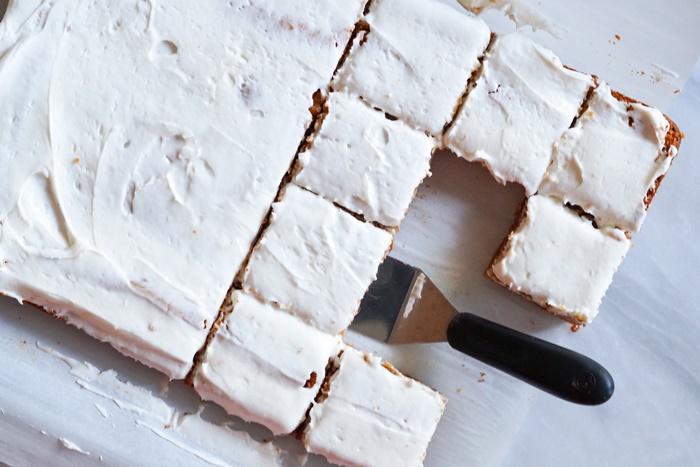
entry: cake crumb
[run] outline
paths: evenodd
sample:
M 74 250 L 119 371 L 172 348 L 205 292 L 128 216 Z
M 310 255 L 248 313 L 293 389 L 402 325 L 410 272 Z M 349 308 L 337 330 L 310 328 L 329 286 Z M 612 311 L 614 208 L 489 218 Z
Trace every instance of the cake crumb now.
M 316 372 L 312 372 L 309 378 L 306 382 L 304 386 L 304 388 L 311 388 L 315 387 L 317 379 L 317 375 Z
M 621 40 L 621 36 L 617 34 L 614 36 L 618 41 Z

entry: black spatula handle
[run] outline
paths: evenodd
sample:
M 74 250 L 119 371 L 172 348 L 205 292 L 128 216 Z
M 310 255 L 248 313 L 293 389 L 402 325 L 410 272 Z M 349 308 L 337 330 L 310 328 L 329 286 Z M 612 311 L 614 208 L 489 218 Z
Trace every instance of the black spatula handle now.
M 594 360 L 573 351 L 525 334 L 468 313 L 462 313 L 455 317 L 449 325 L 447 333 L 448 341 L 453 348 L 555 396 L 571 402 L 586 405 L 599 405 L 610 399 L 614 391 L 614 381 L 609 372 Z

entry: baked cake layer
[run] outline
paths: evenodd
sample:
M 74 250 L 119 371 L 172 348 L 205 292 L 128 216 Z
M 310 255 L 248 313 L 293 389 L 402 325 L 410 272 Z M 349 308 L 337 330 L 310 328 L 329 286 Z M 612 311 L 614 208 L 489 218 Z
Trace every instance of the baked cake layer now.
M 594 216 L 597 224 L 635 232 L 640 229 L 653 193 L 649 197 L 650 190 L 655 191 L 660 180 L 669 168 L 677 152 L 680 138 L 676 136 L 675 141 L 666 141 L 673 124 L 658 110 L 633 101 L 612 91 L 606 83 L 601 83 L 595 90 L 587 105 L 587 109 L 572 128 L 566 131 L 555 147 L 552 163 L 540 188 L 539 193 L 559 197 L 564 201 L 580 207 Z
M 564 205 L 556 198 L 538 195 L 529 198 L 524 206 L 518 222 L 497 254 L 487 273 L 494 281 L 531 300 L 551 312 L 575 324 L 589 324 L 597 314 L 599 307 L 616 271 L 630 247 L 630 241 L 619 229 L 595 228 L 592 223 Z
M 303 442 L 310 452 L 324 455 L 332 463 L 348 466 L 421 466 L 429 442 L 436 428 L 447 402 L 440 394 L 418 382 L 401 374 L 388 364 L 383 364 L 379 358 L 345 346 L 335 363 L 339 369 L 330 377 L 329 386 L 319 402 L 314 405 L 310 412 L 308 425 L 303 436 Z
M 333 92 L 326 103 L 327 112 L 310 148 L 299 156 L 297 174 L 294 179 L 296 183 L 353 212 L 362 216 L 368 221 L 377 222 L 385 226 L 396 227 L 400 224 L 412 200 L 415 191 L 424 178 L 429 175 L 430 159 L 435 143 L 433 139 L 401 122 L 387 119 L 384 113 L 371 108 L 356 97 L 340 92 Z
M 483 163 L 500 183 L 516 182 L 522 185 L 528 195 L 536 193 L 552 157 L 552 147 L 574 120 L 587 93 L 594 83 L 592 76 L 566 69 L 552 52 L 519 33 L 514 33 L 498 37 L 485 55 L 480 73 L 452 127 L 445 136 L 445 145 L 466 159 Z
M 43 307 L 128 354 L 176 379 L 186 376 L 239 266 L 244 260 L 312 117 L 308 110 L 315 90 L 326 88 L 363 7 L 363 1 L 205 1 L 164 0 L 157 2 L 60 0 L 35 2 L 34 8 L 10 9 L 0 44 L 5 48 L 0 69 L 0 120 L 11 123 L 0 128 L 0 162 L 4 183 L 0 193 L 0 292 Z
M 435 0 L 374 0 L 366 18 L 370 31 L 359 36 L 332 87 L 361 97 L 371 104 L 419 129 L 424 130 L 435 136 L 441 135 L 443 128 L 452 118 L 469 79 L 490 40 L 490 31 L 483 20 L 465 11 L 459 11 Z
M 384 230 L 359 220 L 321 197 L 290 183 L 286 188 L 282 199 L 274 205 L 270 224 L 252 253 L 243 282 L 243 289 L 278 305 L 323 331 L 333 335 L 345 330 L 355 316 L 364 293 L 375 278 L 378 267 L 391 246 L 393 236 Z
M 340 344 L 340 337 L 328 335 L 310 326 L 293 316 L 240 291 L 232 292 L 233 310 L 219 326 L 196 371 L 194 381 L 195 388 L 202 398 L 216 402 L 230 413 L 250 422 L 257 422 L 269 428 L 276 435 L 290 433 L 302 422 L 322 384 L 329 359 L 336 354 Z

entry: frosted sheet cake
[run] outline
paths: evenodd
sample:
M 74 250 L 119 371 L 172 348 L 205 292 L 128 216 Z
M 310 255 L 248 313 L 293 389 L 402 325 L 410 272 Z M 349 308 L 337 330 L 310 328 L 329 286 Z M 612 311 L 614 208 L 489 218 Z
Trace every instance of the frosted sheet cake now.
M 26 0 L 12 3 L 0 30 L 0 118 L 11 124 L 0 126 L 0 165 L 6 173 L 0 193 L 0 293 L 38 305 L 172 378 L 188 378 L 204 398 L 216 401 L 234 415 L 262 424 L 277 434 L 296 432 L 311 450 L 346 465 L 376 465 L 385 456 L 419 466 L 446 401 L 435 391 L 409 379 L 378 359 L 347 347 L 340 356 L 336 350 L 397 230 L 418 184 L 428 173 L 431 154 L 440 144 L 487 165 L 497 180 L 521 182 L 530 196 L 522 216 L 488 271 L 493 279 L 574 323 L 590 323 L 630 241 L 621 229 L 636 230 L 680 143 L 680 131 L 660 113 L 600 85 L 592 93 L 593 77 L 565 68 L 552 53 L 517 34 L 494 38 L 482 20 L 431 0 L 321 1 L 202 1 L 194 8 L 183 0 L 143 1 Z M 572 157 L 583 164 L 582 174 L 609 161 L 590 144 L 608 120 L 628 117 L 634 122 L 611 127 L 610 145 L 624 149 L 629 139 L 645 147 L 646 167 L 629 183 L 631 195 L 607 199 L 632 199 L 632 222 L 606 221 L 608 212 L 590 193 L 607 193 L 608 184 L 572 183 Z M 562 281 L 558 252 L 576 250 L 585 258 L 569 270 L 570 280 Z M 407 407 L 423 408 L 405 417 L 399 430 L 384 430 L 380 421 L 409 412 Z M 572 294 L 571 282 L 594 274 L 590 289 Z M 385 441 L 378 452 L 362 428 L 371 427 Z M 474 128 L 493 123 L 494 136 L 479 140 Z M 332 414 L 348 403 L 358 409 L 342 420 Z M 341 446 L 329 442 L 338 430 L 349 432 Z M 607 99 L 612 113 L 596 112 L 597 99 Z M 353 379 L 379 389 L 370 393 L 354 388 Z M 620 150 L 624 163 L 635 163 L 632 152 Z M 387 397 L 397 406 L 381 409 Z

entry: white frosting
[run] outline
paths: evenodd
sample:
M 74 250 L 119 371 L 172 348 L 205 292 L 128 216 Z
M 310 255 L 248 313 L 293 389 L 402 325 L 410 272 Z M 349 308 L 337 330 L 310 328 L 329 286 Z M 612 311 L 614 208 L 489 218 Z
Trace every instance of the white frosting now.
M 138 1 L 13 1 L 0 31 L 0 120 L 11 123 L 0 126 L 0 165 L 4 177 L 0 197 L 0 292 L 43 306 L 135 358 L 176 378 L 184 377 L 203 342 L 234 275 L 247 254 L 309 122 L 313 92 L 326 87 L 362 8 L 362 1 L 202 1 L 195 4 L 184 0 Z
M 89 456 L 90 454 L 91 453 L 82 449 L 75 443 L 66 438 L 62 437 L 59 437 L 58 440 L 61 445 L 66 449 L 77 452 L 81 454 Z
M 387 226 L 395 227 L 399 225 L 409 207 L 416 189 L 429 172 L 432 150 L 435 144 L 433 139 L 399 121 L 388 120 L 383 113 L 372 109 L 359 99 L 340 92 L 333 92 L 327 103 L 328 111 L 310 149 L 300 154 L 298 163 L 302 169 L 295 178 L 296 183 L 362 216 L 369 221 L 375 221 Z
M 369 34 L 359 36 L 333 87 L 361 96 L 371 104 L 401 119 L 415 127 L 427 131 L 436 136 L 440 135 L 445 124 L 451 120 L 469 79 L 490 40 L 490 31 L 484 21 L 468 12 L 461 13 L 450 7 L 435 0 L 374 0 L 366 19 L 371 29 Z
M 415 279 L 415 281 L 412 286 L 403 311 L 402 316 L 403 319 L 407 319 L 410 315 L 413 309 L 416 304 L 422 297 L 423 289 L 426 283 L 427 278 L 424 273 L 421 272 Z
M 268 304 L 262 302 L 253 296 L 237 291 L 232 294 L 233 311 L 219 327 L 197 370 L 194 382 L 196 391 L 205 399 L 214 401 L 226 409 L 230 414 L 265 425 L 276 435 L 290 433 L 302 422 L 324 379 L 326 365 L 340 344 L 340 337 L 326 334 L 306 324 L 297 318 Z
M 476 14 L 481 14 L 488 10 L 495 9 L 500 11 L 515 23 L 516 27 L 519 29 L 529 26 L 535 31 L 539 30 L 548 32 L 555 37 L 560 38 L 562 32 L 564 32 L 561 27 L 552 23 L 534 7 L 529 5 L 527 1 L 519 0 L 457 0 L 463 7 Z
M 192 466 L 189 459 L 185 460 L 187 454 L 194 456 L 210 466 L 219 467 L 280 467 L 284 465 L 281 449 L 269 441 L 258 441 L 252 438 L 247 432 L 234 430 L 226 425 L 216 425 L 203 420 L 199 413 L 193 414 L 180 414 L 173 426 L 168 427 L 158 424 L 152 424 L 138 420 L 136 424 L 149 430 L 156 436 L 167 441 L 182 451 L 180 459 Z
M 480 75 L 453 127 L 445 137 L 445 145 L 467 160 L 483 162 L 500 183 L 517 182 L 524 186 L 528 195 L 536 193 L 551 159 L 553 144 L 572 123 L 587 92 L 594 83 L 591 76 L 566 69 L 552 52 L 518 33 L 498 37 L 486 55 Z
M 553 195 L 582 208 L 595 216 L 597 225 L 615 227 L 630 231 L 638 231 L 646 214 L 645 198 L 648 190 L 654 185 L 656 179 L 666 173 L 676 152 L 675 146 L 666 154 L 663 150 L 670 124 L 659 110 L 640 104 L 630 104 L 616 100 L 607 84 L 601 83 L 588 103 L 588 108 L 573 128 L 565 132 L 560 141 L 556 144 L 552 163 L 539 191 L 543 194 Z
M 597 229 L 587 220 L 580 217 L 572 210 L 562 205 L 558 199 L 537 195 L 529 198 L 526 209 L 526 217 L 516 231 L 510 234 L 506 253 L 491 266 L 491 273 L 501 282 L 514 291 L 529 295 L 534 302 L 571 321 L 582 324 L 590 323 L 596 315 L 603 297 L 613 278 L 614 274 L 630 247 L 630 243 L 624 233 L 616 229 Z
M 332 463 L 348 466 L 420 466 L 429 442 L 436 428 L 447 401 L 438 393 L 416 381 L 399 374 L 392 373 L 381 365 L 381 359 L 365 354 L 346 346 L 338 361 L 340 368 L 332 378 L 328 397 L 324 402 L 314 405 L 310 413 L 310 422 L 303 439 L 305 445 L 310 452 L 324 455 Z
M 386 231 L 358 220 L 326 200 L 291 183 L 280 202 L 274 204 L 271 223 L 253 251 L 244 280 L 244 290 L 253 292 L 265 300 L 276 302 L 280 306 L 325 332 L 336 334 L 346 329 L 354 317 L 364 293 L 375 278 L 378 267 L 392 243 L 392 235 Z

